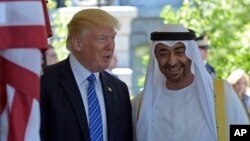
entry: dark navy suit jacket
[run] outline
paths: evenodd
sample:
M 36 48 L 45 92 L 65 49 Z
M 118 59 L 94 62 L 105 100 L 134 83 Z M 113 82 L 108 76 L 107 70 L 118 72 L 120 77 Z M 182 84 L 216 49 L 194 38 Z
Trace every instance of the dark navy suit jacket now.
M 83 101 L 75 79 L 69 63 L 69 59 L 67 59 L 54 65 L 48 66 L 44 68 L 43 76 L 42 74 L 41 79 L 41 97 L 40 101 L 41 111 L 41 128 L 40 132 L 42 141 L 90 141 L 88 124 Z M 132 127 L 132 116 L 130 99 L 128 89 L 126 84 L 110 74 L 104 71 L 100 73 L 100 78 L 102 85 L 103 92 L 106 111 L 107 126 L 108 134 L 108 141 L 132 141 L 133 134 Z M 109 91 L 111 87 L 112 91 Z
M 205 65 L 206 69 L 208 72 L 212 77 L 212 78 L 216 78 L 216 74 L 215 70 L 212 66 L 207 63 Z

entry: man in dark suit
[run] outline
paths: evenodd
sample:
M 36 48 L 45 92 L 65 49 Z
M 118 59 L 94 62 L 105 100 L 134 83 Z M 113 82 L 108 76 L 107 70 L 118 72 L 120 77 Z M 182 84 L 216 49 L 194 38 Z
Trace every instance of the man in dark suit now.
M 75 14 L 68 25 L 67 49 L 71 52 L 68 58 L 56 64 L 45 67 L 41 80 L 41 140 L 44 141 L 132 141 L 133 134 L 132 127 L 131 104 L 127 85 L 114 76 L 104 71 L 108 67 L 114 51 L 115 47 L 114 41 L 119 24 L 115 18 L 106 12 L 100 9 L 86 9 Z M 95 135 L 92 135 L 92 127 L 90 123 L 93 117 L 90 113 L 92 106 L 89 101 L 89 86 L 90 88 L 89 76 L 94 76 L 94 89 L 98 105 L 96 109 L 100 112 L 98 117 L 94 117 L 94 121 L 98 119 L 98 129 L 93 129 L 98 132 L 98 139 L 93 139 Z
M 213 78 L 217 77 L 216 76 L 216 73 L 214 67 L 209 64 L 208 64 L 207 60 L 208 56 L 208 52 L 209 46 L 208 41 L 208 37 L 204 35 L 201 36 L 196 38 L 195 40 L 198 46 L 201 53 L 202 58 L 204 61 L 205 67 L 206 69 Z

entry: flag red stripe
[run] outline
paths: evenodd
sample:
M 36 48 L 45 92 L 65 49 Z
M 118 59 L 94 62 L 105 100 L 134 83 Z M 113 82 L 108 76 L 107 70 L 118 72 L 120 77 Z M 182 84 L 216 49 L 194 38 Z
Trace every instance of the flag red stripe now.
M 1 75 L 3 75 L 2 70 L 3 67 L 1 59 L 0 60 L 0 115 L 1 115 L 7 103 L 6 89 L 5 84 L 3 80 L 3 76 Z
M 0 60 L 2 69 L 2 74 L 6 74 L 2 76 L 2 81 L 10 85 L 15 88 L 15 92 L 12 104 L 12 106 L 9 112 L 9 124 L 8 141 L 23 141 L 24 139 L 27 124 L 32 106 L 32 101 L 34 98 L 39 100 L 39 96 L 40 86 L 39 76 L 28 70 L 19 66 L 12 62 L 0 56 Z
M 47 49 L 47 34 L 45 28 L 45 26 L 0 26 L 0 35 L 1 39 L 0 50 L 2 49 L 21 48 L 34 48 Z
M 40 86 L 40 80 L 39 76 L 29 70 L 26 69 L 0 56 L 0 62 L 2 62 L 2 74 L 5 74 L 1 77 L 3 77 L 2 81 L 8 84 L 9 84 L 16 89 L 16 90 L 26 94 L 28 94 L 26 95 L 32 98 L 35 98 L 39 100 Z M 28 58 L 29 60 L 35 58 Z
M 6 106 L 7 102 L 6 88 L 5 85 L 1 79 L 1 77 L 0 75 L 0 115 L 1 115 Z M 2 74 L 0 73 L 1 76 Z M 0 65 L 1 67 L 1 63 Z
M 39 132 L 39 129 L 36 127 L 27 127 L 28 122 L 36 123 L 40 121 L 40 119 L 36 119 L 37 114 L 33 115 L 31 121 L 29 121 L 30 116 L 32 107 L 32 103 L 35 98 L 39 101 L 40 97 L 40 75 L 35 73 L 28 69 L 23 67 L 22 64 L 15 64 L 15 62 L 8 60 L 0 55 L 0 99 L 0 115 L 6 105 L 10 105 L 8 112 L 8 119 L 9 123 L 7 141 L 24 141 L 25 134 L 29 135 L 30 134 Z M 34 19 L 34 25 L 29 24 L 33 22 L 27 20 L 27 26 L 24 20 L 19 26 L 19 21 L 16 26 L 14 22 L 7 25 L 8 23 L 5 23 L 7 26 L 3 25 L 0 26 L 0 34 L 1 40 L 0 47 L 0 51 L 4 49 L 9 50 L 7 49 L 22 48 L 35 48 L 43 50 L 47 48 L 47 37 L 52 34 L 51 28 L 50 24 L 47 10 L 45 0 L 0 0 L 0 4 L 4 4 L 8 13 L 9 8 L 17 8 L 25 10 L 25 8 L 21 6 L 10 4 L 8 8 L 8 2 L 22 1 L 27 2 L 32 1 L 39 1 L 43 7 L 40 12 L 44 12 L 44 18 L 45 20 L 44 25 L 37 25 L 35 24 L 38 19 Z M 6 92 L 6 83 L 13 87 L 14 91 L 14 95 L 12 101 L 7 101 L 5 96 L 10 94 Z M 41 59 L 40 56 L 37 58 L 27 58 L 26 56 L 27 61 L 32 61 L 35 59 Z M 9 16 L 6 18 L 10 18 L 10 21 L 16 18 L 12 16 Z M 31 141 L 40 137 L 32 137 Z M 37 7 L 39 3 L 36 2 Z M 40 63 L 35 65 L 41 65 Z M 25 18 L 21 16 L 20 18 Z M 3 136 L 0 137 L 4 137 L 4 133 Z
M 43 9 L 44 13 L 45 21 L 47 33 L 47 37 L 51 37 L 52 35 L 52 31 L 49 18 L 46 4 L 45 0 L 42 0 Z
M 9 114 L 9 128 L 8 137 L 8 141 L 24 141 L 24 138 L 27 125 L 29 119 L 30 113 L 32 106 L 32 97 L 29 96 L 33 94 L 31 92 L 27 93 L 23 93 L 16 90 L 15 94 L 13 101 L 12 107 Z
M 45 0 L 0 0 L 0 2 L 9 2 L 22 1 L 27 1 L 25 2 L 30 1 L 47 1 Z

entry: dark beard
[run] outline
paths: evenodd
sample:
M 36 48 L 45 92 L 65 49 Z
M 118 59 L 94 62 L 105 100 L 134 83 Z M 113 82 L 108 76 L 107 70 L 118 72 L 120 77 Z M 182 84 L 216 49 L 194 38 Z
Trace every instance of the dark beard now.
M 176 84 L 182 81 L 185 76 L 185 71 L 184 64 L 183 64 L 179 62 L 178 62 L 173 65 L 166 64 L 164 67 L 164 71 L 163 69 L 162 71 L 167 80 L 171 82 L 172 83 L 176 83 Z M 180 67 L 184 69 L 184 74 L 183 74 L 177 78 L 177 79 L 172 77 L 168 75 L 167 71 L 169 70 L 170 71 L 169 67 L 170 68 L 177 68 L 175 67 Z

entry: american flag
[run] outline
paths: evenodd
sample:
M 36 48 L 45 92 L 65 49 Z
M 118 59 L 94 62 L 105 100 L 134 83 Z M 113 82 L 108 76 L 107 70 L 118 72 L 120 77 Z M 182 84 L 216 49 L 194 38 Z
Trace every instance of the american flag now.
M 40 127 L 40 112 L 39 108 L 40 86 L 40 80 L 42 57 L 41 50 L 47 49 L 47 38 L 51 31 L 45 0 L 0 0 L 0 141 L 40 141 L 39 129 Z

